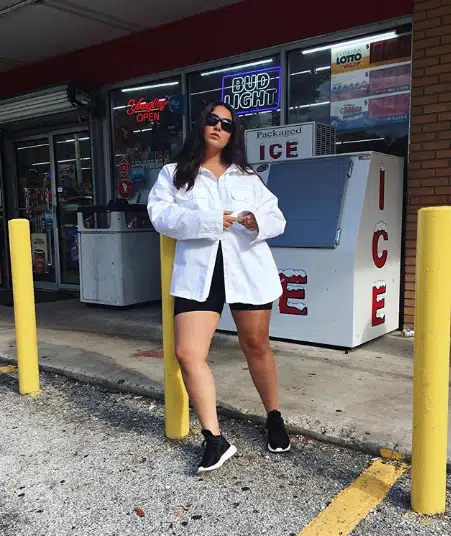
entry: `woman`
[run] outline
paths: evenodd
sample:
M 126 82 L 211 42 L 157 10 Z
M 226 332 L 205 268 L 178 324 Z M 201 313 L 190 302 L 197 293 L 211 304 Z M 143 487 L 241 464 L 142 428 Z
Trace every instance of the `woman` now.
M 216 408 L 216 390 L 212 373 L 207 363 L 208 351 L 225 303 L 229 304 L 237 329 L 240 344 L 248 362 L 250 373 L 267 413 L 268 448 L 272 452 L 287 452 L 291 447 L 279 409 L 279 397 L 276 365 L 269 341 L 269 326 L 272 304 L 282 293 L 277 268 L 266 240 L 284 232 L 285 222 L 276 198 L 248 166 L 245 153 L 243 135 L 234 110 L 224 103 L 213 103 L 206 107 L 175 162 L 164 167 L 149 195 L 148 210 L 151 221 L 158 232 L 177 240 L 171 291 L 174 300 L 176 354 L 190 399 L 202 426 L 205 450 L 198 473 L 214 470 L 235 454 L 236 448 L 221 435 Z

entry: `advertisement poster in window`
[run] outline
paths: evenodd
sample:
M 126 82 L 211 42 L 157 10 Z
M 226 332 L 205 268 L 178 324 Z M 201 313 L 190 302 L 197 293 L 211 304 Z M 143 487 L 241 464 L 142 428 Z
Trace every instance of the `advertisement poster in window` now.
M 411 35 L 405 35 L 381 41 L 362 43 L 357 46 L 339 47 L 332 49 L 331 62 L 331 124 L 342 130 L 376 126 L 391 123 L 401 123 L 408 122 L 410 105 L 411 71 Z
M 132 182 L 136 184 L 137 183 L 144 183 L 145 181 L 145 167 L 143 163 L 137 163 L 132 165 Z
M 48 258 L 47 260 L 48 248 L 47 235 L 44 233 L 32 233 L 31 236 L 32 262 L 34 275 L 43 276 L 48 272 Z
M 79 250 L 78 233 L 78 229 L 77 228 L 73 229 L 66 229 L 64 230 L 67 242 L 67 261 L 68 265 L 73 269 L 78 268 L 79 264 Z
M 76 173 L 76 167 L 74 164 L 58 163 L 58 200 L 63 203 L 67 201 L 68 196 L 74 194 L 78 192 L 77 186 Z

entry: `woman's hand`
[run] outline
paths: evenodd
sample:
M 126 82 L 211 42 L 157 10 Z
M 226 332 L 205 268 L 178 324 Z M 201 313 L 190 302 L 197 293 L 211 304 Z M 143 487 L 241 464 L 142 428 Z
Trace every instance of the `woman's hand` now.
M 247 215 L 240 218 L 239 218 L 238 222 L 250 231 L 259 231 L 259 227 L 255 217 L 252 213 L 251 213 Z
M 237 220 L 237 218 L 230 215 L 233 213 L 230 211 L 224 211 L 223 218 L 223 228 L 224 230 L 228 230 Z

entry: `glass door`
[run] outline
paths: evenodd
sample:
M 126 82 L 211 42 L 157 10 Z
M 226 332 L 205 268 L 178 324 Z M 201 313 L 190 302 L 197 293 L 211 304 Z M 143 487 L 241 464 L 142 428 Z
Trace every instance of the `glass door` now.
M 17 192 L 17 210 L 19 217 L 30 220 L 34 279 L 37 287 L 49 289 L 78 286 L 80 282 L 79 267 L 77 212 L 79 206 L 93 205 L 93 180 L 89 131 L 80 130 L 62 134 L 51 134 L 41 138 L 15 142 L 15 156 L 18 187 Z
M 53 136 L 53 143 L 55 159 L 57 222 L 57 230 L 59 249 L 59 286 L 66 286 L 79 285 L 80 281 L 79 268 L 79 254 L 77 216 L 78 206 L 93 205 L 93 182 L 90 139 L 88 131 Z
M 49 288 L 56 287 L 56 273 L 54 227 L 54 218 L 52 202 L 53 197 L 51 168 L 50 148 L 48 137 L 15 143 L 16 168 L 18 184 L 17 211 L 20 217 L 30 220 L 32 251 L 33 271 L 34 279 L 38 286 Z
M 3 190 L 4 186 L 3 179 L 3 166 L 1 150 L 0 148 L 0 288 L 4 283 L 7 278 L 8 266 L 8 256 L 6 236 L 6 231 L 7 227 L 5 217 L 5 210 L 3 198 Z

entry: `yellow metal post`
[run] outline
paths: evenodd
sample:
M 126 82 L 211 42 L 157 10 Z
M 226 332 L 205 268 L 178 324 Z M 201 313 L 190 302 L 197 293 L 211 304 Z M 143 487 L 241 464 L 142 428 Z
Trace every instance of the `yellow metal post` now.
M 422 514 L 434 515 L 445 511 L 449 383 L 450 337 L 451 287 L 451 207 L 434 207 L 419 210 L 416 272 L 416 292 L 414 354 L 414 382 L 412 460 L 412 495 L 411 500 L 413 510 Z
M 31 250 L 30 227 L 29 221 L 25 219 L 16 219 L 9 222 L 9 235 L 11 264 L 13 288 L 17 359 L 18 363 L 19 389 L 20 394 L 36 394 L 40 391 L 37 336 Z
M 188 396 L 184 384 L 179 364 L 175 355 L 175 339 L 173 310 L 174 312 L 174 301 L 170 293 L 170 286 L 172 275 L 176 240 L 161 235 L 160 240 L 161 264 L 162 306 L 164 374 L 166 436 L 172 439 L 185 437 L 189 432 L 189 411 Z

